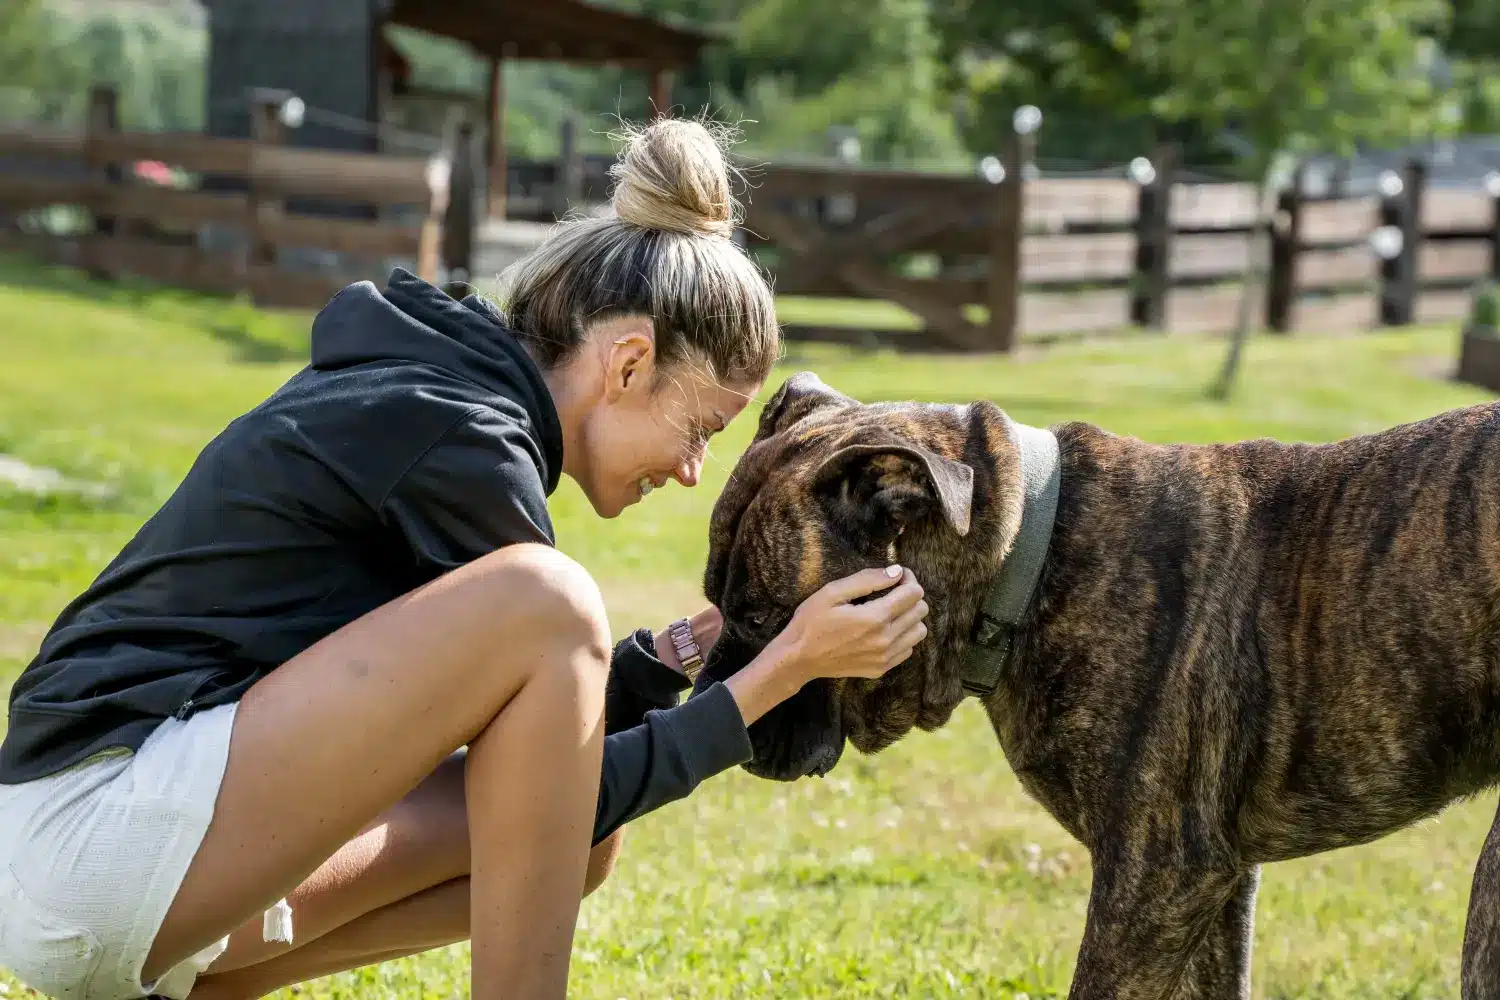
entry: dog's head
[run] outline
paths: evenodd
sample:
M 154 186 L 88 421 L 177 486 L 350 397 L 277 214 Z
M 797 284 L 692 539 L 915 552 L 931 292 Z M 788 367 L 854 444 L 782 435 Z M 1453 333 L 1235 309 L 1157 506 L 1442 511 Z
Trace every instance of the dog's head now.
M 839 760 L 846 739 L 863 753 L 876 753 L 915 727 L 930 729 L 943 725 L 962 698 L 958 657 L 1003 547 L 1014 537 L 1020 510 L 1019 464 L 998 408 L 985 402 L 962 407 L 899 403 L 864 405 L 831 389 L 809 372 L 790 378 L 765 406 L 755 438 L 734 470 L 712 513 L 705 593 L 722 611 L 725 626 L 697 682 L 700 689 L 743 668 L 787 625 L 800 603 L 827 583 L 863 569 L 898 562 L 914 571 L 927 596 L 929 634 L 908 660 L 879 679 L 815 680 L 750 727 L 754 756 L 746 768 L 758 776 L 783 780 L 828 773 Z

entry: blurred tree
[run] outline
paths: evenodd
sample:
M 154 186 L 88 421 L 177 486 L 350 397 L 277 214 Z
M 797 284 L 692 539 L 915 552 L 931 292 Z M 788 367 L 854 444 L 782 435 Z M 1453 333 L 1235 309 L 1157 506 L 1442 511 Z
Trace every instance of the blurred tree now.
M 45 26 L 42 22 L 42 9 L 39 0 L 11 0 L 0 7 L 0 85 L 18 85 L 33 79 L 44 50 L 44 36 Z
M 1225 158 L 1213 137 L 1191 121 L 1173 123 L 1164 130 L 1151 114 L 1151 97 L 1167 85 L 1159 70 L 1140 59 L 1131 42 L 1140 18 L 1140 0 L 1021 0 L 999 4 L 986 0 L 933 0 L 932 19 L 939 41 L 944 87 L 951 92 L 966 144 L 976 151 L 1000 151 L 1011 132 L 1011 112 L 1021 104 L 1036 104 L 1045 111 L 1045 123 L 1040 147 L 1043 158 L 1119 163 L 1148 151 L 1158 139 L 1169 138 L 1184 144 L 1187 160 L 1204 165 Z
M 1472 132 L 1500 132 L 1500 0 L 1451 0 L 1452 17 L 1442 39 L 1444 50 L 1452 59 L 1453 88 L 1461 101 L 1464 130 Z
M 0 120 L 54 120 L 60 116 L 77 82 L 76 59 L 72 53 L 61 51 L 58 19 L 38 0 L 12 0 L 0 4 Z
M 863 156 L 876 161 L 957 165 L 968 163 L 938 68 L 939 43 L 930 23 L 926 0 L 830 0 L 806 5 L 799 0 L 753 0 L 740 15 L 734 44 L 746 72 L 745 114 L 758 122 L 748 133 L 760 147 L 771 151 L 826 154 L 828 129 L 835 126 L 851 127 L 859 134 Z
M 82 123 L 88 86 L 95 83 L 113 84 L 120 92 L 122 125 L 136 130 L 195 130 L 203 121 L 204 41 L 200 16 L 189 8 L 123 5 L 50 5 L 40 0 L 0 0 L 0 118 L 77 126 Z
M 1140 0 L 1140 18 L 1132 39 L 1132 54 L 1165 85 L 1150 99 L 1151 110 L 1167 121 L 1197 121 L 1234 130 L 1246 143 L 1253 175 L 1259 179 L 1261 216 L 1253 241 L 1239 317 L 1223 367 L 1210 392 L 1226 398 L 1232 388 L 1268 258 L 1269 224 L 1278 189 L 1290 179 L 1291 157 L 1307 147 L 1350 152 L 1354 142 L 1388 143 L 1431 134 L 1441 127 L 1440 102 L 1430 69 L 1438 48 L 1432 36 L 1443 29 L 1449 10 L 1441 0 L 1263 0 L 1252 6 L 1240 0 Z

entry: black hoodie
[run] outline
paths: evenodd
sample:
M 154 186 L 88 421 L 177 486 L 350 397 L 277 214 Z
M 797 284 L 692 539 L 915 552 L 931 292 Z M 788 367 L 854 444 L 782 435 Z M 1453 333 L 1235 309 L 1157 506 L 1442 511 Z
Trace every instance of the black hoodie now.
M 368 281 L 349 286 L 332 299 L 313 324 L 311 363 L 255 409 L 235 420 L 204 449 L 178 488 L 85 592 L 65 608 L 11 691 L 9 729 L 0 750 L 0 784 L 16 784 L 47 776 L 109 748 L 137 750 L 160 721 L 236 701 L 258 680 L 329 633 L 446 572 L 510 543 L 555 544 L 545 500 L 558 485 L 563 455 L 559 420 L 540 371 L 494 309 L 476 296 L 461 301 L 399 268 L 383 293 Z M 642 628 L 615 647 L 607 698 L 607 732 L 594 841 L 631 819 L 689 793 L 701 780 L 750 758 L 749 737 L 731 694 L 721 684 L 676 706 L 687 680 L 654 658 L 650 631 Z

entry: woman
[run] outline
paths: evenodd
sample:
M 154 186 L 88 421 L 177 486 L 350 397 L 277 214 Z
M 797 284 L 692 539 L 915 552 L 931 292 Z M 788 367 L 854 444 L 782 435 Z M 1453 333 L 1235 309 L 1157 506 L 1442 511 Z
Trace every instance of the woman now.
M 474 997 L 562 997 L 579 900 L 607 873 L 622 823 L 689 793 L 702 779 L 749 759 L 748 725 L 813 677 L 880 677 L 924 637 L 926 607 L 911 574 L 875 567 L 808 598 L 784 634 L 741 674 L 675 705 L 719 626 L 711 607 L 671 633 L 640 630 L 611 650 L 601 596 L 585 570 L 556 551 L 545 499 L 567 473 L 607 519 L 671 480 L 696 485 L 706 445 L 760 390 L 780 349 L 771 291 L 731 238 L 733 202 L 722 148 L 700 124 L 663 119 L 632 138 L 616 170 L 615 217 L 572 221 L 516 270 L 502 311 L 473 296 L 460 301 L 400 270 L 383 293 L 366 282 L 344 289 L 314 321 L 311 365 L 208 445 L 171 498 L 57 622 L 12 690 L 9 731 L 0 750 L 0 964 L 58 1000 L 258 997 L 282 985 L 471 938 Z

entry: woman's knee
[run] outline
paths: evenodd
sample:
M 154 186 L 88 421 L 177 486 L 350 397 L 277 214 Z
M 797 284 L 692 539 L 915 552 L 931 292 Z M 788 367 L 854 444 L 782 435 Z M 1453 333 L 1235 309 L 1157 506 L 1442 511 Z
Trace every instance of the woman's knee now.
M 507 547 L 481 561 L 481 580 L 493 589 L 496 608 L 506 608 L 507 614 L 495 616 L 501 650 L 533 647 L 545 654 L 542 659 L 555 661 L 559 656 L 589 673 L 607 673 L 611 645 L 608 621 L 603 598 L 595 581 L 579 563 L 550 546 L 527 544 Z

